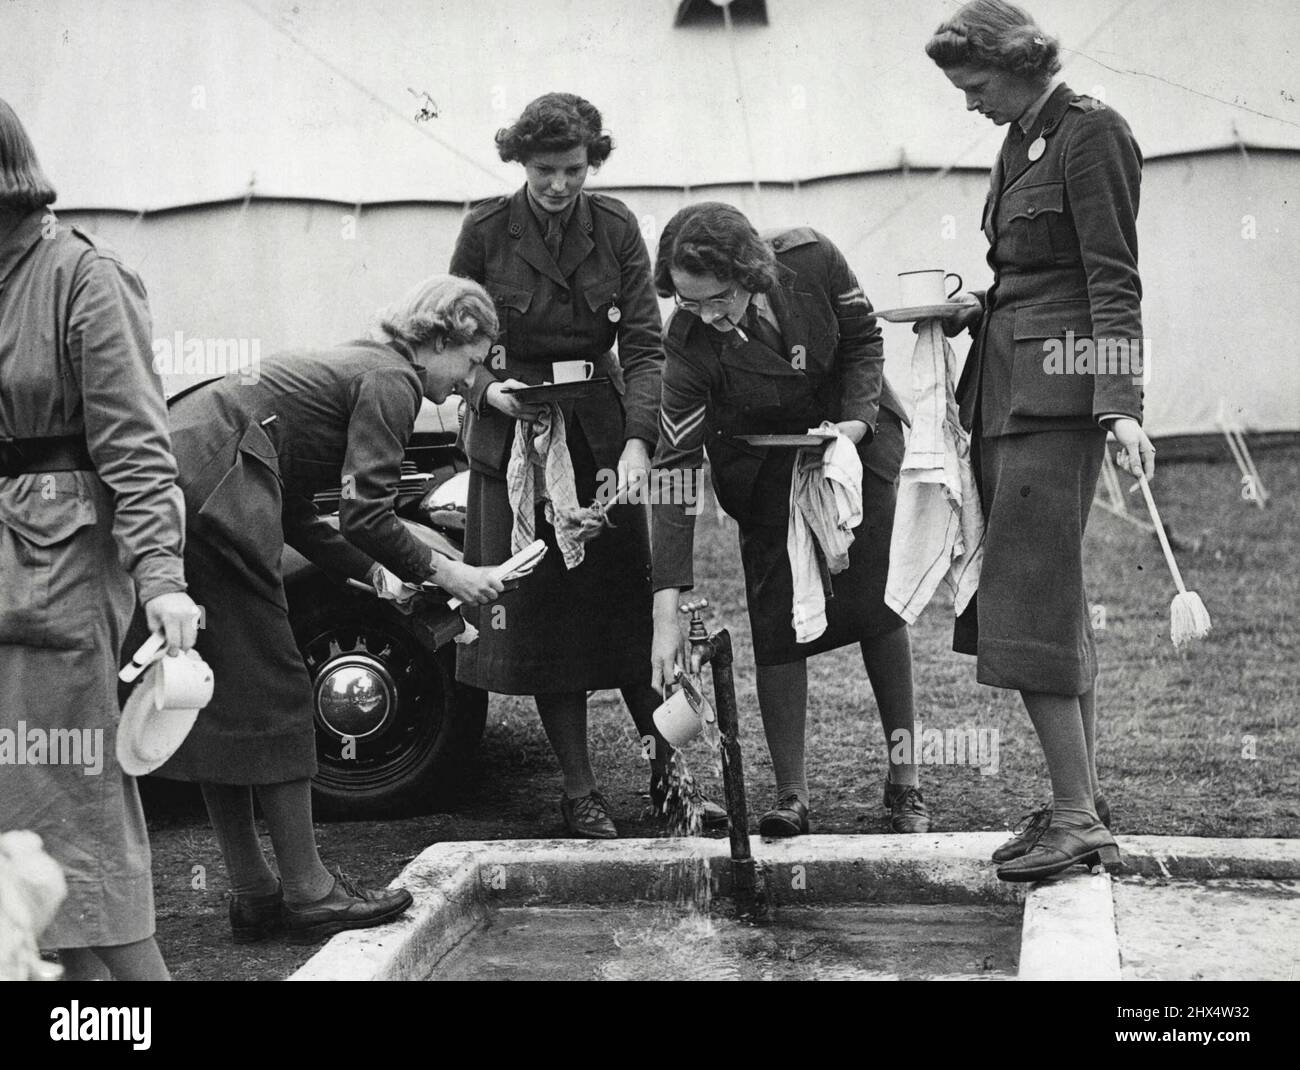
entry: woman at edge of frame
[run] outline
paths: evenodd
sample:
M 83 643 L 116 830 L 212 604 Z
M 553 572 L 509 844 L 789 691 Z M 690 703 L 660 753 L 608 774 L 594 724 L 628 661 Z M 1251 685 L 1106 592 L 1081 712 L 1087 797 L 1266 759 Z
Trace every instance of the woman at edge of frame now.
M 898 474 L 903 454 L 903 409 L 883 375 L 883 342 L 868 300 L 837 246 L 807 227 L 784 230 L 764 241 L 740 210 L 711 201 L 681 209 L 661 234 L 655 272 L 657 290 L 678 304 L 666 329 L 661 430 L 654 471 L 684 469 L 697 481 L 706 451 L 719 504 L 737 520 L 755 654 L 758 701 L 776 778 L 776 803 L 759 821 L 764 836 L 794 836 L 810 831 L 806 767 L 807 657 L 857 641 L 878 706 L 890 761 L 883 795 L 893 832 L 928 832 L 931 820 L 918 785 L 915 748 L 896 748 L 899 731 L 914 734 L 912 663 L 907 625 L 883 603 Z M 792 622 L 794 585 L 787 541 L 794 451 L 750 446 L 735 436 L 752 433 L 801 433 L 829 419 L 855 445 L 863 466 L 863 520 L 854 531 L 847 570 L 833 576 L 825 633 L 808 643 L 798 643 Z M 654 508 L 654 682 L 669 688 L 682 654 L 677 612 L 680 592 L 693 586 L 694 515 L 684 503 L 659 501 Z
M 553 361 L 592 361 L 595 377 L 611 380 L 598 395 L 561 405 L 580 506 L 589 504 L 615 472 L 618 484 L 645 485 L 657 429 L 662 354 L 659 311 L 651 282 L 649 259 L 636 217 L 620 200 L 583 191 L 589 172 L 605 162 L 614 145 L 595 106 L 574 94 L 548 93 L 530 102 L 514 124 L 495 135 L 500 158 L 524 167 L 526 184 L 511 196 L 496 197 L 469 212 L 458 238 L 449 271 L 484 284 L 496 303 L 501 323 L 500 343 L 470 389 L 463 439 L 471 470 L 465 561 L 490 566 L 510 556 L 513 519 L 505 477 L 517 421 L 535 419 L 541 409 L 512 397 L 508 388 L 550 381 Z M 531 576 L 490 611 L 466 615 L 479 629 L 479 641 L 458 651 L 458 680 L 495 693 L 532 695 L 563 775 L 560 813 L 571 836 L 606 839 L 618 836 L 608 802 L 596 783 L 587 745 L 587 695 L 596 689 L 620 689 L 651 764 L 650 797 L 655 815 L 665 816 L 668 763 L 673 750 L 652 722 L 660 699 L 648 676 L 651 601 L 647 521 L 640 504 L 611 507 L 611 526 L 585 545 L 584 562 L 567 572 L 539 502 L 535 529 L 550 551 Z M 703 799 L 699 808 L 705 827 L 726 827 L 725 810 Z
M 1142 428 L 1142 334 L 1136 229 L 1142 154 L 1124 118 L 1098 100 L 1076 94 L 1053 76 L 1060 70 L 1057 44 L 1023 10 L 1000 0 L 974 0 L 937 28 L 925 51 L 966 99 L 966 107 L 1009 129 L 994 169 L 983 220 L 995 282 L 987 291 L 963 296 L 971 308 L 948 319 L 949 334 L 968 327 L 976 337 L 957 388 L 964 427 L 972 431 L 972 455 L 987 525 L 979 592 L 954 629 L 954 650 L 976 655 L 979 682 L 1020 691 L 1046 759 L 1054 797 L 993 855 L 1001 879 L 1015 881 L 1041 880 L 1077 864 L 1114 866 L 1120 860 L 1096 769 L 1097 661 L 1082 570 L 1082 539 L 1110 429 L 1121 445 L 1118 461 L 1126 471 L 1154 476 L 1154 449 Z M 1076 339 L 1120 343 L 1129 366 L 1053 374 L 1045 359 L 1053 342 L 1063 343 L 1070 334 Z
M 57 949 L 67 980 L 164 980 L 170 977 L 156 942 L 150 844 L 136 783 L 116 760 L 118 655 L 137 600 L 151 630 L 163 632 L 171 655 L 194 646 L 200 611 L 187 593 L 183 566 L 184 516 L 169 439 L 161 380 L 152 367 L 151 319 L 143 281 L 109 248 L 75 227 L 60 225 L 50 208 L 57 196 L 16 113 L 0 99 L 0 726 L 15 732 L 19 720 L 45 731 L 98 736 L 100 769 L 68 760 L 0 765 L 0 830 L 31 829 L 64 872 L 68 895 L 38 942 L 42 948 Z

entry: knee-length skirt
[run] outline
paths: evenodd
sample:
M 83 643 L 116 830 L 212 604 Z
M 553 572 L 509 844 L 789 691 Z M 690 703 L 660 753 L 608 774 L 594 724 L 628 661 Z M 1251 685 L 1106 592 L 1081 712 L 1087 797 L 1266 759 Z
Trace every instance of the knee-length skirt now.
M 649 681 L 652 613 L 648 524 L 644 505 L 630 504 L 613 507 L 608 513 L 613 525 L 585 544 L 585 558 L 575 569 L 566 569 L 541 504 L 536 508 L 536 534 L 549 550 L 535 571 L 491 605 L 466 610 L 466 619 L 478 628 L 478 641 L 458 647 L 457 675 L 460 682 L 498 693 L 531 695 L 622 688 Z M 474 565 L 496 565 L 511 556 L 512 514 L 505 480 L 472 469 L 470 477 L 465 560 Z M 597 466 L 579 422 L 569 424 L 567 438 L 579 503 L 588 504 L 596 498 Z
M 897 473 L 903 452 L 902 424 L 894 414 L 882 409 L 876 435 L 869 448 L 877 462 L 863 467 L 863 521 L 855 530 L 849 553 L 849 568 L 832 577 L 826 602 L 827 630 L 812 643 L 797 643 L 792 622 L 793 576 L 787 546 L 788 524 L 744 525 L 740 532 L 740 545 L 756 664 L 764 665 L 784 664 L 890 632 L 905 624 L 884 602 L 896 495 L 896 480 L 884 478 L 872 469 Z M 789 495 L 788 475 L 764 492 Z
M 972 454 L 979 480 L 986 523 L 984 558 L 977 595 L 955 625 L 953 648 L 977 656 L 977 681 L 994 687 L 1072 695 L 1090 691 L 1097 673 L 1097 661 L 1082 563 L 1083 537 L 1101 466 L 1106 432 L 1098 428 L 1027 433 L 972 439 Z
M 179 750 L 155 775 L 172 779 L 235 785 L 278 783 L 312 777 L 317 771 L 311 681 L 292 632 L 281 570 L 283 548 L 282 491 L 278 473 L 258 454 L 239 447 L 258 427 L 236 431 L 198 472 L 190 459 L 191 444 L 186 434 L 174 434 L 187 510 L 185 569 L 190 594 L 205 614 L 195 648 L 214 670 L 214 695 Z M 261 453 L 274 456 L 268 442 Z

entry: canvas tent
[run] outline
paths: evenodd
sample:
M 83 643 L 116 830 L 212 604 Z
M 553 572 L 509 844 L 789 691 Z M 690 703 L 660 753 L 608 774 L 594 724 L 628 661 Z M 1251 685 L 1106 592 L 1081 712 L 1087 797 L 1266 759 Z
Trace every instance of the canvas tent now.
M 894 304 L 897 271 L 941 264 L 977 286 L 989 280 L 978 216 L 1002 132 L 973 114 L 921 50 L 931 30 L 956 4 L 859 0 L 766 0 L 766 23 L 674 27 L 678 0 L 558 0 L 544 7 L 513 0 L 296 0 L 102 0 L 11 0 L 0 7 L 0 94 L 18 110 L 60 192 L 60 213 L 102 234 L 146 277 L 159 337 L 253 340 L 263 352 L 354 337 L 372 310 L 422 276 L 445 268 L 466 205 L 515 188 L 521 173 L 496 159 L 491 135 L 537 93 L 560 88 L 583 94 L 600 107 L 619 147 L 590 185 L 620 195 L 639 215 L 650 243 L 677 207 L 704 197 L 736 202 L 762 226 L 808 222 L 839 242 L 876 305 Z M 1100 96 L 1127 116 L 1147 157 L 1140 222 L 1145 322 L 1152 359 L 1147 425 L 1155 435 L 1211 432 L 1221 402 L 1257 431 L 1300 427 L 1300 372 L 1287 350 L 1299 294 L 1300 86 L 1295 80 L 1300 11 L 1287 1 L 1039 0 L 1026 6 L 1063 43 L 1064 77 L 1075 89 Z M 911 335 L 905 327 L 886 326 L 888 371 L 906 398 Z

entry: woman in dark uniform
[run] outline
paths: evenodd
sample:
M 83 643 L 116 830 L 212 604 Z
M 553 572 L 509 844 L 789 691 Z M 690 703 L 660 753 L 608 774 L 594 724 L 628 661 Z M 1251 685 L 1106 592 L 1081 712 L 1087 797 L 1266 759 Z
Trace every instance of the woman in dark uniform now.
M 883 344 L 870 304 L 837 247 L 809 227 L 784 231 L 765 242 L 741 212 L 726 204 L 706 203 L 679 210 L 662 233 L 655 270 L 657 290 L 678 303 L 665 335 L 662 422 L 654 470 L 686 470 L 695 481 L 707 450 L 719 504 L 737 520 L 757 669 L 758 700 L 777 781 L 777 803 L 759 822 L 763 835 L 790 836 L 809 831 L 809 797 L 804 762 L 808 656 L 858 642 L 879 709 L 889 749 L 898 730 L 914 731 L 911 658 L 907 626 L 883 603 L 898 474 L 903 456 L 903 410 L 883 374 Z M 735 437 L 744 434 L 802 433 L 829 420 L 856 446 L 863 468 L 863 520 L 855 529 L 847 570 L 833 576 L 825 633 L 810 642 L 798 643 L 792 623 L 794 585 L 787 541 L 794 450 L 753 447 Z M 654 510 L 654 684 L 670 685 L 680 650 L 678 592 L 691 587 L 694 525 L 690 502 L 658 502 Z M 924 832 L 930 824 L 913 763 L 892 763 L 884 794 L 894 832 Z
M 0 747 L 0 828 L 36 831 L 66 877 L 68 894 L 41 940 L 41 947 L 59 950 L 67 979 L 159 980 L 169 976 L 156 944 L 149 842 L 136 784 L 116 762 L 117 660 L 135 601 L 143 608 L 149 630 L 164 632 L 172 653 L 194 645 L 199 610 L 187 594 L 182 564 L 183 515 L 169 443 L 161 382 L 152 367 L 150 314 L 143 283 L 110 249 L 76 228 L 60 225 L 49 207 L 57 197 L 16 114 L 0 100 L 0 730 L 17 744 L 19 756 Z M 41 739 L 73 738 L 95 748 L 96 758 L 77 747 L 72 760 L 26 758 L 33 732 Z
M 961 8 L 928 42 L 926 51 L 974 110 L 1009 129 L 994 170 L 983 218 L 995 284 L 948 324 L 950 333 L 969 326 L 976 338 L 957 389 L 980 485 L 988 532 L 978 595 L 957 625 L 954 649 L 976 655 L 979 682 L 1020 691 L 1044 751 L 1054 796 L 1021 833 L 995 851 L 1001 879 L 1039 880 L 1082 861 L 1091 864 L 1119 859 L 1096 771 L 1096 656 L 1082 571 L 1082 540 L 1109 429 L 1121 443 L 1120 465 L 1154 475 L 1154 450 L 1142 429 L 1142 334 L 1136 232 L 1142 156 L 1125 120 L 1101 103 L 1054 82 L 1059 47 L 1023 11 L 1000 0 L 978 0 Z M 1069 364 L 1051 359 L 1071 336 L 1076 344 Z
M 513 399 L 505 387 L 551 381 L 553 361 L 584 360 L 595 364 L 593 377 L 611 380 L 590 397 L 561 406 L 580 506 L 596 501 L 598 487 L 643 486 L 657 432 L 661 364 L 660 317 L 651 282 L 648 255 L 635 217 L 620 200 L 582 192 L 588 173 L 607 159 L 613 144 L 594 105 L 572 94 L 551 93 L 530 102 L 514 125 L 496 135 L 500 157 L 523 165 L 527 183 L 512 196 L 490 200 L 467 216 L 451 261 L 451 272 L 482 282 L 494 299 L 501 321 L 501 338 L 472 386 L 464 440 L 471 467 L 465 560 L 489 566 L 510 557 L 513 516 L 505 477 L 517 422 L 535 419 L 540 411 Z M 639 491 L 633 488 L 631 502 L 608 510 L 609 527 L 586 545 L 583 563 L 567 571 L 539 502 L 535 530 L 551 550 L 527 582 L 478 619 L 479 641 L 458 651 L 458 679 L 496 693 L 532 695 L 563 774 L 562 817 L 573 836 L 610 839 L 618 834 L 591 767 L 587 747 L 587 693 L 603 689 L 620 689 L 651 762 L 651 800 L 662 813 L 670 745 L 658 734 L 651 715 L 661 700 L 649 682 L 650 606 L 648 530 Z M 725 823 L 725 812 L 707 803 L 706 824 Z
M 236 941 L 257 940 L 283 927 L 296 942 L 310 942 L 346 929 L 380 924 L 404 912 L 412 898 L 405 890 L 369 892 L 322 865 L 314 840 L 310 788 L 316 765 L 311 682 L 291 630 L 280 564 L 285 542 L 323 568 L 340 576 L 371 579 L 382 566 L 411 584 L 431 579 L 472 604 L 491 600 L 502 587 L 483 570 L 448 559 L 416 539 L 393 513 L 401 461 L 424 397 L 440 403 L 453 391 L 463 391 L 473 366 L 485 356 L 498 326 L 491 302 L 476 283 L 438 275 L 422 283 L 383 316 L 377 341 L 362 340 L 330 350 L 276 354 L 257 365 L 254 381 L 227 376 L 175 399 L 169 416 L 188 520 L 185 561 L 194 596 L 206 612 L 197 648 L 214 669 L 215 693 L 186 741 L 156 775 L 200 783 L 232 885 L 231 924 Z M 279 869 L 279 882 L 263 856 L 253 818 L 254 793 L 266 818 Z M 318 515 L 311 499 L 316 492 L 342 487 L 337 530 Z

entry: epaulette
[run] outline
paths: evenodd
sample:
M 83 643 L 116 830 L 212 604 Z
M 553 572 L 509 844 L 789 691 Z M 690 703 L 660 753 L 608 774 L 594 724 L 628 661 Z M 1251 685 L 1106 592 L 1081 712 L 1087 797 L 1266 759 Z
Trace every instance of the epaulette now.
M 624 220 L 632 218 L 631 210 L 622 202 L 615 198 L 599 193 L 594 192 L 589 194 L 590 199 L 593 206 L 599 207 Z
M 1084 111 L 1092 111 L 1104 109 L 1108 106 L 1103 101 L 1083 94 L 1074 97 L 1069 103 L 1070 106 L 1078 108 Z
M 468 215 L 472 222 L 478 223 L 502 210 L 509 204 L 510 198 L 506 196 L 499 196 L 487 200 L 473 207 Z
M 819 241 L 817 234 L 812 228 L 804 226 L 766 232 L 763 236 L 769 241 L 773 249 L 777 252 L 781 252 L 804 245 L 815 244 Z
M 70 232 L 85 242 L 101 256 L 122 264 L 121 256 L 112 248 L 103 243 L 101 239 L 75 225 L 69 225 L 68 228 Z
M 665 336 L 671 341 L 679 344 L 684 342 L 691 327 L 694 317 L 681 314 L 679 309 L 674 306 L 665 325 Z

